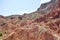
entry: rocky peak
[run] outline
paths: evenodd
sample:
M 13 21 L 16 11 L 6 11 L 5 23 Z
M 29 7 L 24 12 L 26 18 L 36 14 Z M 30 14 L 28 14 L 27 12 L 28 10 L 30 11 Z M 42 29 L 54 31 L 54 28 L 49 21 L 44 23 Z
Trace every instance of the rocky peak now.
M 60 0 L 52 0 L 49 2 L 41 4 L 41 6 L 37 9 L 38 13 L 44 13 L 44 14 L 48 12 L 49 10 L 49 12 L 53 10 L 55 8 L 60 7 Z

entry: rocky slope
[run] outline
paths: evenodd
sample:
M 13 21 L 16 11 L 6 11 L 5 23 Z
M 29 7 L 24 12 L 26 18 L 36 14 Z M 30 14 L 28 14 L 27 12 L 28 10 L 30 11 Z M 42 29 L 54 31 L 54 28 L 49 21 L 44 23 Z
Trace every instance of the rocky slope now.
M 60 0 L 51 0 L 50 2 L 42 4 L 40 8 L 38 8 L 38 10 L 29 14 L 19 15 L 15 15 L 4 17 L 5 16 L 0 16 L 0 40 L 60 40 Z

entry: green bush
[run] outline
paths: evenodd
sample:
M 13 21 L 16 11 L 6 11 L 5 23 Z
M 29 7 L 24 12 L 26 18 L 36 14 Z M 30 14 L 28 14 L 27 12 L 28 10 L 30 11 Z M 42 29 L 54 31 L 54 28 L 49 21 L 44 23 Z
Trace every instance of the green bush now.
M 0 36 L 2 36 L 2 32 L 0 32 Z

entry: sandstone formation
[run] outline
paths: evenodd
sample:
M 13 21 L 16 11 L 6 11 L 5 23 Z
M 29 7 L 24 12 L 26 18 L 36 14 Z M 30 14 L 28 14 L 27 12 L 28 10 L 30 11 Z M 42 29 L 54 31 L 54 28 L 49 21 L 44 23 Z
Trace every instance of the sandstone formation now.
M 38 10 L 29 14 L 19 15 L 14 15 L 3 17 L 5 16 L 0 16 L 0 40 L 60 40 L 60 0 L 51 0 L 50 2 L 42 4 L 41 5 L 38 9 Z

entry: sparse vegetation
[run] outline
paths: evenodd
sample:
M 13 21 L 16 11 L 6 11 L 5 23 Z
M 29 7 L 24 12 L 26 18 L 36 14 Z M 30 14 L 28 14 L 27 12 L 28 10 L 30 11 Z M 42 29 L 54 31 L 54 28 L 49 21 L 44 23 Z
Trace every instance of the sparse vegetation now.
M 2 32 L 0 32 L 0 38 L 2 36 Z

